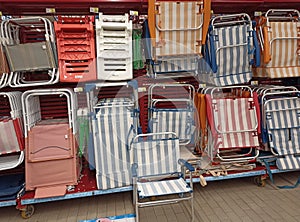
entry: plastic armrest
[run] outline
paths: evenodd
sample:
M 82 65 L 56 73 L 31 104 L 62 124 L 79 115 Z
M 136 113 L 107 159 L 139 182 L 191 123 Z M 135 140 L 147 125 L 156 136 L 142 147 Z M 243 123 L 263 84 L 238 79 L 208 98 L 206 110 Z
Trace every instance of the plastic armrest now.
M 183 159 L 179 159 L 178 162 L 179 164 L 185 166 L 190 172 L 194 172 L 195 170 L 195 168 L 189 163 L 187 161 Z

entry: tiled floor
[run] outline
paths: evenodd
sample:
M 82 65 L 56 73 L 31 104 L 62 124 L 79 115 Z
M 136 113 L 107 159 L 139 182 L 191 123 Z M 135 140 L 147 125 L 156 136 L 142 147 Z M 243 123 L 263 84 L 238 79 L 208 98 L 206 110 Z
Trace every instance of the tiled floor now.
M 209 182 L 206 187 L 201 187 L 200 184 L 195 184 L 195 221 L 223 221 L 253 221 L 257 222 L 262 221 L 286 221 L 290 222 L 295 221 L 300 221 L 300 187 L 293 189 L 278 189 L 268 181 L 265 187 L 259 187 L 254 184 L 252 177 Z M 0 208 L 0 222 L 26 222 L 75 222 L 84 219 L 92 219 L 97 217 L 101 217 L 133 213 L 133 208 L 131 200 L 131 192 L 120 193 L 76 199 L 36 204 L 34 214 L 28 221 L 21 218 L 18 211 L 13 207 L 6 207 Z M 188 221 L 189 216 L 187 208 L 188 204 L 175 204 L 162 207 L 155 207 L 145 208 L 141 210 L 141 222 L 163 222 L 167 221 L 178 222 Z M 294 183 L 300 175 L 299 171 L 298 172 L 275 174 L 275 181 L 277 185 L 290 184 Z

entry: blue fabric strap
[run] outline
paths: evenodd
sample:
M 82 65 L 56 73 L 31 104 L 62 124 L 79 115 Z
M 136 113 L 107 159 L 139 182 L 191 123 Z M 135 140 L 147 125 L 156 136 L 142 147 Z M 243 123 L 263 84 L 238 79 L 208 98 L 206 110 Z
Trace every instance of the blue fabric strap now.
M 293 189 L 297 187 L 298 187 L 298 186 L 300 183 L 300 176 L 297 181 L 294 185 L 289 185 L 277 186 L 274 181 L 272 173 L 270 167 L 269 163 L 265 160 L 263 158 L 262 162 L 263 161 L 266 167 L 268 175 L 269 175 L 271 181 L 277 188 L 282 189 Z

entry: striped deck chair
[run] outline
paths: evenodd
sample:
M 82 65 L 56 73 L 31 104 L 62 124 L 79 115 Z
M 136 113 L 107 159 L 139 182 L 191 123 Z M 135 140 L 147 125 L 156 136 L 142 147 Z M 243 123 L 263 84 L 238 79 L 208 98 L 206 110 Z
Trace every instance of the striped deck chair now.
M 174 203 L 185 200 L 189 200 L 191 203 L 191 208 L 192 222 L 194 218 L 193 193 L 193 184 L 188 185 L 182 176 L 179 162 L 184 164 L 190 171 L 190 181 L 192 178 L 193 167 L 185 161 L 179 160 L 180 153 L 179 146 L 179 140 L 174 133 L 164 132 L 165 133 L 153 134 L 141 134 L 135 137 L 130 147 L 133 154 L 133 162 L 132 166 L 133 176 L 133 202 L 135 206 L 136 216 L 136 221 L 139 221 L 139 208 L 143 207 L 160 205 Z M 151 200 L 151 197 L 158 197 L 157 200 Z
M 21 96 L 21 92 L 1 92 L 0 95 L 1 99 L 0 128 L 1 133 L 0 134 L 0 171 L 5 170 L 12 169 L 18 166 L 23 162 L 24 158 L 24 143 L 23 124 L 22 115 Z M 8 104 L 5 104 L 5 102 L 8 97 Z M 9 105 L 6 108 L 5 105 Z
M 134 103 L 124 98 L 117 98 L 113 99 L 105 99 L 100 101 L 95 108 L 96 112 L 96 117 L 93 121 L 94 141 L 95 165 L 96 169 L 96 176 L 98 189 L 107 189 L 128 186 L 132 183 L 131 179 L 130 158 L 128 146 L 134 135 L 135 115 Z
M 277 156 L 276 163 L 277 167 L 282 170 L 289 170 L 300 169 L 300 134 L 299 136 L 300 128 L 300 104 L 299 91 L 297 92 L 292 92 L 270 93 L 266 94 L 263 98 L 264 99 L 263 112 L 268 135 L 269 143 L 271 150 Z
M 214 154 L 222 161 L 237 161 L 252 160 L 256 158 L 259 153 L 257 149 L 259 146 L 259 140 L 258 136 L 259 132 L 259 124 L 260 116 L 257 94 L 252 92 L 250 88 L 246 87 L 251 93 L 250 97 L 237 96 L 225 97 L 224 96 L 218 97 L 217 93 L 218 89 L 222 91 L 228 87 L 223 87 L 221 88 L 214 88 L 210 93 L 206 95 L 207 113 L 208 123 L 211 131 L 213 146 L 209 146 L 211 150 L 207 153 Z M 231 150 L 235 154 L 227 154 L 225 153 Z M 251 150 L 248 152 L 242 152 L 246 150 Z M 237 154 L 233 151 L 237 149 Z M 255 148 L 255 152 L 251 151 Z M 212 160 L 215 156 L 211 156 Z
M 258 28 L 259 32 L 263 58 L 261 67 L 256 68 L 253 76 L 260 77 L 279 78 L 294 77 L 298 77 L 300 72 L 300 62 L 299 58 L 300 54 L 299 48 L 300 44 L 300 23 L 299 21 L 300 15 L 299 11 L 295 10 L 288 10 L 272 9 L 267 12 L 264 18 L 260 19 L 263 21 Z
M 194 122 L 194 103 L 193 99 L 194 95 L 194 86 L 187 84 L 154 84 L 149 87 L 149 131 L 153 133 L 166 132 L 175 132 L 180 140 L 180 144 L 186 144 L 190 143 L 195 129 Z M 175 99 L 173 91 L 173 98 L 167 97 L 161 99 L 153 97 L 155 92 L 154 88 L 159 88 L 164 86 L 166 91 L 171 88 L 176 91 Z M 186 86 L 191 88 L 189 93 L 183 89 Z
M 238 84 L 248 83 L 252 77 L 252 64 L 260 62 L 259 51 L 257 50 L 258 44 L 255 33 L 252 26 L 252 22 L 248 14 L 233 14 L 231 15 L 217 16 L 211 20 L 211 26 L 205 52 L 206 61 L 210 64 L 213 75 L 212 74 L 213 84 L 219 86 L 237 85 Z
M 150 0 L 148 3 L 148 20 L 153 49 L 152 50 L 152 56 L 153 62 L 152 66 L 154 77 L 159 77 L 159 74 L 172 74 L 183 75 L 183 73 L 193 75 L 197 72 L 198 66 L 198 60 L 201 54 L 202 39 L 205 39 L 210 13 L 210 0 L 200 1 L 160 1 Z

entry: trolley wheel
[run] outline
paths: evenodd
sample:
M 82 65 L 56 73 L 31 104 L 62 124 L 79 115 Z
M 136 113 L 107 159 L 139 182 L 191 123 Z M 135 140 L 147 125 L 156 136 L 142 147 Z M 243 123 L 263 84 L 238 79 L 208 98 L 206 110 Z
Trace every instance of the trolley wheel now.
M 254 182 L 257 186 L 261 187 L 265 187 L 266 183 L 265 179 L 264 179 L 260 176 L 258 176 L 254 178 Z
M 26 205 L 26 206 L 25 208 L 21 210 L 21 216 L 23 219 L 27 219 L 31 217 L 34 213 L 35 209 L 33 205 Z

